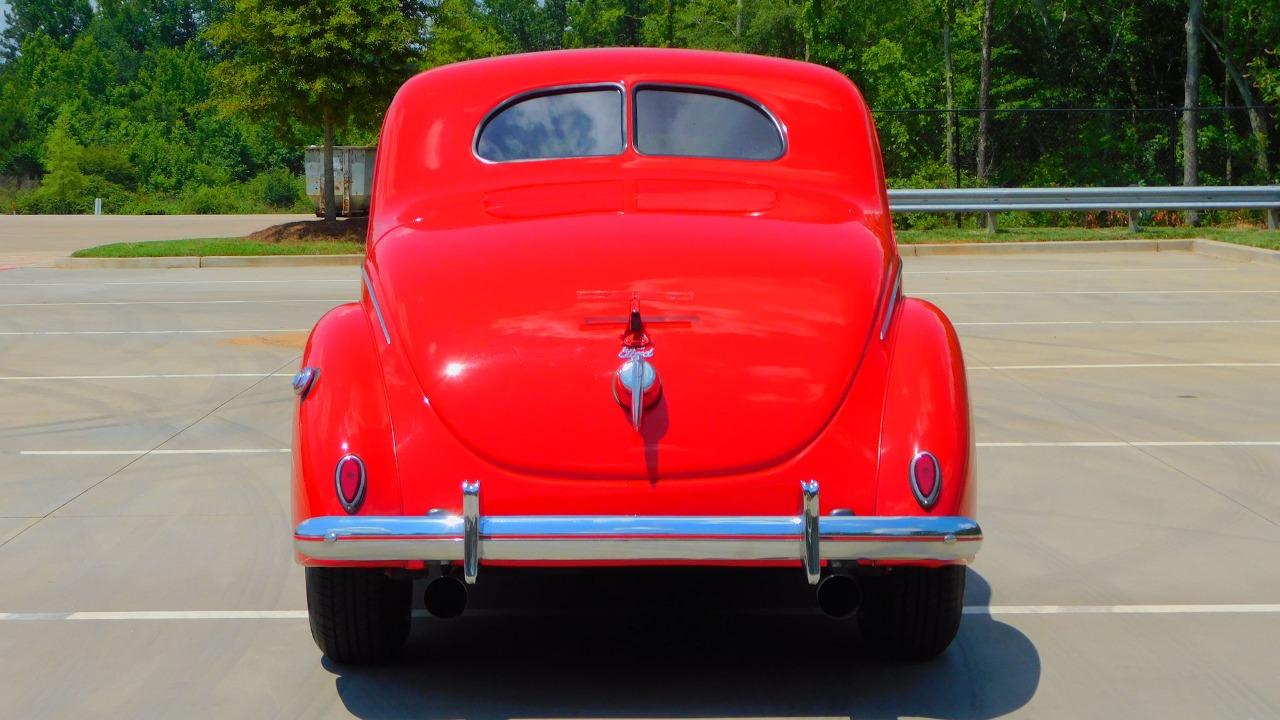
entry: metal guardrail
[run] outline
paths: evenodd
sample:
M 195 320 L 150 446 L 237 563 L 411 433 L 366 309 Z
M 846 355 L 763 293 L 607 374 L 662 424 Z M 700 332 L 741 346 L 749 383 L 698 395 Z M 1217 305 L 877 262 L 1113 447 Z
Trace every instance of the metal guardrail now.
M 889 191 L 890 211 L 935 213 L 976 212 L 989 213 L 988 227 L 994 230 L 994 213 L 1007 211 L 1174 210 L 1259 209 L 1267 210 L 1269 227 L 1275 230 L 1280 223 L 1280 186 L 1235 186 L 1155 187 L 1134 186 L 1130 187 L 903 189 Z M 1137 230 L 1136 216 L 1130 212 L 1130 228 Z

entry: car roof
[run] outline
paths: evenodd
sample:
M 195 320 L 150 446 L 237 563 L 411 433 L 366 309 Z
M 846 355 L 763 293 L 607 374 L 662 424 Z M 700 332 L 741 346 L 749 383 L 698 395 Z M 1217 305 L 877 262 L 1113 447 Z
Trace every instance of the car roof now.
M 805 188 L 840 197 L 835 204 L 887 223 L 887 206 L 879 148 L 869 110 L 855 86 L 843 75 L 816 64 L 749 54 L 654 48 L 613 48 L 554 51 L 503 56 L 442 66 L 412 77 L 398 92 L 387 112 L 380 139 L 373 203 L 374 226 L 371 238 L 410 219 L 437 218 L 466 223 L 457 213 L 441 213 L 439 208 L 473 206 L 467 198 L 536 185 L 610 182 L 631 177 L 765 184 L 803 193 Z M 704 158 L 640 156 L 629 146 L 618 156 L 493 163 L 480 160 L 473 151 L 477 130 L 493 110 L 517 95 L 555 87 L 615 83 L 627 89 L 647 83 L 717 89 L 742 95 L 764 106 L 785 128 L 788 146 L 783 157 L 769 162 Z

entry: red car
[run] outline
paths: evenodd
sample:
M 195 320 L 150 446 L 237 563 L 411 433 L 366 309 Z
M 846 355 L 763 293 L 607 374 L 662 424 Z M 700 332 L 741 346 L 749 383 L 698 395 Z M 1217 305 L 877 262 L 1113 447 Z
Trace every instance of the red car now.
M 294 549 L 304 565 L 312 633 L 322 651 L 337 662 L 375 662 L 397 653 L 409 632 L 412 580 L 425 579 L 425 609 L 444 618 L 463 612 L 469 585 L 494 567 L 710 566 L 794 568 L 776 574 L 815 586 L 816 604 L 833 617 L 855 617 L 868 644 L 893 656 L 923 660 L 947 648 L 960 622 L 965 569 L 983 539 L 974 517 L 974 450 L 964 366 L 955 330 L 938 307 L 901 295 L 901 274 L 873 120 L 857 89 L 842 75 L 817 65 L 749 55 L 650 49 L 551 52 L 462 63 L 425 72 L 405 83 L 388 110 L 380 137 L 361 299 L 328 312 L 311 333 L 294 386 L 298 398 L 293 447 Z

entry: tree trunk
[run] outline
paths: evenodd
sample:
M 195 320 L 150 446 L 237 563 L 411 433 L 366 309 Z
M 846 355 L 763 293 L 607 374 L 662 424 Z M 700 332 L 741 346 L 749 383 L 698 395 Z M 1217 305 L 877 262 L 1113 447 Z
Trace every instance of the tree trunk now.
M 1232 184 L 1233 169 L 1232 154 L 1230 150 L 1231 141 L 1234 137 L 1234 127 L 1229 109 L 1223 109 L 1223 127 L 1228 149 L 1225 155 L 1224 184 L 1228 186 Z M 1224 0 L 1222 4 L 1222 56 L 1227 54 L 1230 35 L 1230 0 Z M 1222 104 L 1225 108 L 1230 108 L 1230 100 L 1231 82 L 1230 69 L 1224 59 L 1224 67 L 1222 85 Z
M 744 4 L 743 0 L 737 0 L 735 27 L 735 37 L 740 40 L 742 35 L 743 14 L 744 8 Z
M 944 70 L 944 80 L 946 97 L 945 132 L 946 161 L 952 170 L 954 178 L 954 187 L 959 188 L 961 184 L 961 174 L 959 163 L 958 117 L 955 112 L 954 87 L 954 74 L 951 41 L 951 35 L 955 20 L 954 0 L 944 0 L 945 6 L 943 36 Z M 958 211 L 954 218 L 957 228 L 961 226 L 962 216 Z
M 665 25 L 666 43 L 666 47 L 674 47 L 674 8 L 675 0 L 667 0 L 666 7 Z
M 1189 10 L 1185 26 L 1186 64 L 1182 126 L 1183 186 L 1198 186 L 1198 95 L 1200 71 L 1199 39 L 1202 29 L 1203 0 L 1189 0 Z M 1187 226 L 1197 226 L 1199 220 L 1197 211 L 1187 209 L 1184 213 Z
M 1201 27 L 1201 33 L 1214 49 L 1234 83 L 1244 105 L 1249 108 L 1247 112 L 1255 141 L 1255 167 L 1261 182 L 1266 182 L 1269 175 L 1267 119 L 1255 101 L 1252 89 L 1248 81 L 1239 71 L 1225 47 L 1208 29 Z
M 322 201 L 324 209 L 324 217 L 326 221 L 331 221 L 336 219 L 335 187 L 333 169 L 334 147 L 334 123 L 332 109 L 325 108 L 323 115 L 323 122 L 324 142 L 321 174 L 322 180 Z
M 988 164 L 989 102 L 991 71 L 991 38 L 994 8 L 994 0 L 985 0 L 981 39 L 981 57 L 978 105 L 979 115 L 976 156 L 976 174 L 980 185 L 986 185 L 989 168 Z M 986 225 L 989 230 L 993 230 L 995 226 L 993 213 L 986 214 Z
M 947 163 L 958 173 L 958 150 L 955 140 L 955 127 L 957 120 L 955 116 L 953 67 L 951 41 L 951 34 L 955 19 L 954 0 L 945 0 L 945 16 L 943 32 L 944 78 L 947 112 L 945 116 L 946 120 L 946 137 L 945 142 Z

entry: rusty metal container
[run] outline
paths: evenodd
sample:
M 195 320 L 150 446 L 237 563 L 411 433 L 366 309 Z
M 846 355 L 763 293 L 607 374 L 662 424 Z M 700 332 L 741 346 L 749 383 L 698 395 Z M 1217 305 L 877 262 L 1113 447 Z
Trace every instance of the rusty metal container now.
M 376 147 L 354 146 L 335 146 L 333 153 L 334 186 L 337 215 L 346 217 L 369 214 L 370 200 L 376 151 Z M 314 145 L 306 148 L 304 161 L 307 193 L 316 208 L 317 217 L 324 214 L 322 185 L 323 147 Z

